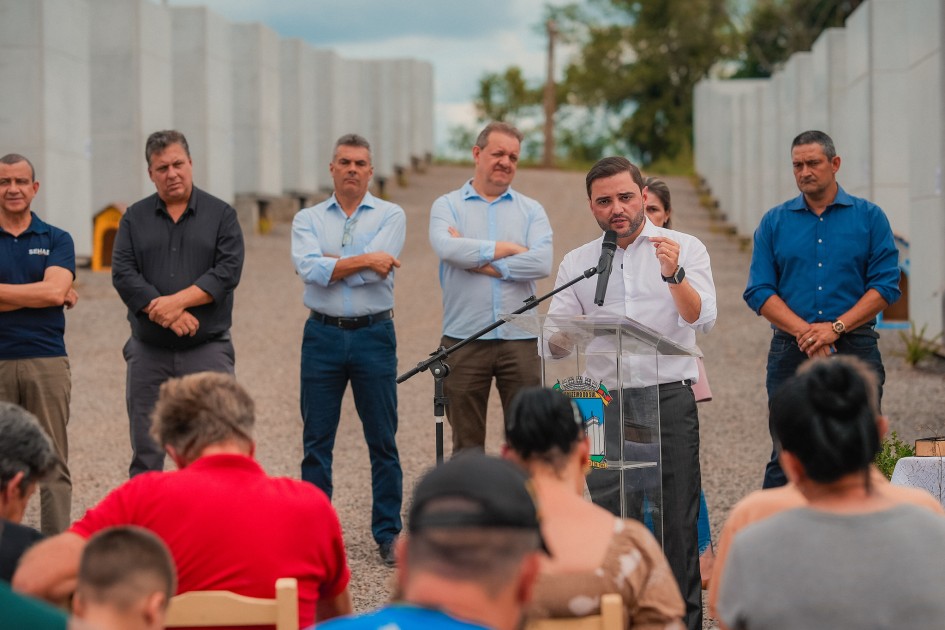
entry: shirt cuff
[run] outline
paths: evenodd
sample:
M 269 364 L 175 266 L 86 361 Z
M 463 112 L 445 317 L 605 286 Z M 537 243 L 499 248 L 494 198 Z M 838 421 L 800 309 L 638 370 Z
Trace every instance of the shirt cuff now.
M 480 262 L 479 266 L 483 266 L 492 262 L 495 257 L 495 241 L 484 241 L 480 246 L 480 252 L 479 254 Z

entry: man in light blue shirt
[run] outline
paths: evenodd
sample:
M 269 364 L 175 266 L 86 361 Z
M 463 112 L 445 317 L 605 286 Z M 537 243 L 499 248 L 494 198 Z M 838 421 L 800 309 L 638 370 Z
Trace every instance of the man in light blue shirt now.
M 482 130 L 472 151 L 475 163 L 474 177 L 461 188 L 439 198 L 432 206 L 429 232 L 431 244 L 440 259 L 439 275 L 443 294 L 443 346 L 449 347 L 499 319 L 500 314 L 509 313 L 521 307 L 526 299 L 535 293 L 535 281 L 550 274 L 552 259 L 552 231 L 546 214 L 540 203 L 513 190 L 511 186 L 516 170 L 523 136 L 516 128 L 506 123 L 492 122 Z M 519 388 L 540 384 L 540 365 L 535 337 L 513 326 L 500 326 L 455 354 L 451 364 L 451 374 L 443 383 L 448 402 L 447 416 L 452 428 L 454 452 L 467 448 L 482 448 L 485 442 L 487 404 L 493 376 L 505 410 Z
M 303 302 L 311 312 L 304 329 L 301 364 L 301 409 L 304 423 L 302 477 L 332 496 L 332 453 L 344 392 L 350 379 L 356 407 L 363 425 L 371 462 L 373 489 L 372 532 L 383 561 L 390 566 L 394 565 L 393 542 L 401 530 L 402 474 L 395 438 L 397 428 L 396 343 L 393 322 L 393 276 L 405 238 L 405 213 L 399 206 L 373 197 L 367 190 L 373 173 L 369 143 L 362 137 L 351 133 L 337 140 L 330 168 L 335 192 L 328 200 L 299 212 L 292 223 L 292 257 L 298 275 L 305 284 Z

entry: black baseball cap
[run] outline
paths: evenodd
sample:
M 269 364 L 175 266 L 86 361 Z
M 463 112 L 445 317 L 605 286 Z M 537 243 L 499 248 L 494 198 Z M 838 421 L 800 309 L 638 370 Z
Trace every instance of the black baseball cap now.
M 471 527 L 486 528 L 513 528 L 533 531 L 538 534 L 541 549 L 550 554 L 541 534 L 538 511 L 526 473 L 512 462 L 476 451 L 466 451 L 456 455 L 446 462 L 428 471 L 416 486 L 408 518 L 408 532 L 415 533 L 426 529 Z M 431 500 L 460 497 L 478 505 L 478 510 L 441 510 L 429 511 L 425 509 Z

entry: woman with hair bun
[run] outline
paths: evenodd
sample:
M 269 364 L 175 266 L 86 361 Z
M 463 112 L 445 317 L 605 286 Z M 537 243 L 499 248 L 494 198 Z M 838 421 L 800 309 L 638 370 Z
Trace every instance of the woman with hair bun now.
M 551 553 L 543 563 L 529 613 L 531 617 L 578 617 L 598 613 L 601 595 L 617 592 L 623 598 L 628 628 L 682 628 L 684 605 L 673 575 L 659 545 L 644 525 L 636 521 L 616 518 L 608 511 L 584 499 L 585 475 L 590 469 L 590 446 L 580 413 L 570 399 L 558 391 L 535 387 L 521 390 L 512 401 L 505 419 L 505 444 L 502 454 L 528 471 L 540 511 L 542 533 Z
M 930 510 L 897 500 L 875 484 L 870 466 L 881 445 L 875 402 L 875 387 L 862 362 L 848 356 L 813 360 L 780 388 L 771 400 L 770 425 L 781 449 L 780 462 L 790 481 L 804 497 L 808 505 L 774 515 L 742 529 L 733 539 L 720 586 L 718 609 L 723 628 L 756 629 L 941 627 L 945 614 L 945 600 L 941 593 L 945 570 L 938 551 L 945 547 L 945 519 Z

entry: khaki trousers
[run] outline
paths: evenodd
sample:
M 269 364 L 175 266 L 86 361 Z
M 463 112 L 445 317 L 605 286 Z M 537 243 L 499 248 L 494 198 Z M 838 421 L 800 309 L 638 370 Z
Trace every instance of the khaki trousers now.
M 63 532 L 71 523 L 72 482 L 68 464 L 68 447 L 67 428 L 71 395 L 71 372 L 68 357 L 46 357 L 41 358 L 0 360 L 0 399 L 17 404 L 34 414 L 42 427 L 52 441 L 57 458 L 55 466 L 48 479 L 40 484 L 41 514 L 41 531 L 48 536 Z
M 444 381 L 444 392 L 448 399 L 446 410 L 447 418 L 452 428 L 453 444 L 453 453 L 469 448 L 483 448 L 486 440 L 487 407 L 493 376 L 505 412 L 517 392 L 524 387 L 541 385 L 540 362 L 536 339 L 520 340 L 480 340 L 472 342 L 449 357 L 450 374 Z M 444 336 L 440 343 L 447 347 L 456 344 L 459 340 Z

